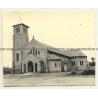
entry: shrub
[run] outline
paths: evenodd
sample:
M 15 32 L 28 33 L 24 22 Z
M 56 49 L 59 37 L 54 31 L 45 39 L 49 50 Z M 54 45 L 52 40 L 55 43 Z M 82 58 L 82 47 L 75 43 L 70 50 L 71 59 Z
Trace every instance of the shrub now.
M 73 70 L 71 72 L 72 76 L 74 74 L 76 74 L 76 72 L 77 71 Z
M 89 62 L 90 67 L 91 66 L 95 66 L 95 62 Z
M 85 75 L 95 75 L 95 70 L 91 69 L 89 69 L 82 71 L 82 73 L 80 74 Z

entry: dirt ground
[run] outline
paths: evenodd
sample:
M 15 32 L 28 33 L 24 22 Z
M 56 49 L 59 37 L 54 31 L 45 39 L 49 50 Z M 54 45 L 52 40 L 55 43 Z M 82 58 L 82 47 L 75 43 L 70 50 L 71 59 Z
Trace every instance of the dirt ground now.
M 94 86 L 95 84 L 95 75 L 85 75 L 87 76 L 81 75 L 71 75 L 70 72 L 61 72 L 59 73 L 34 73 L 20 74 L 16 74 L 12 75 L 12 74 L 5 75 L 3 76 L 3 80 L 4 86 L 49 86 L 47 85 L 52 86 Z

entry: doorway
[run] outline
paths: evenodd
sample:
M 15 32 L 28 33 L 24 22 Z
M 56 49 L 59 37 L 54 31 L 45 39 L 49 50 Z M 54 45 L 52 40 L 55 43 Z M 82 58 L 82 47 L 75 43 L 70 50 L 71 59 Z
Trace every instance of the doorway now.
M 67 71 L 67 63 L 64 63 L 64 71 Z
M 28 63 L 28 72 L 33 72 L 33 63 L 34 62 L 30 61 Z

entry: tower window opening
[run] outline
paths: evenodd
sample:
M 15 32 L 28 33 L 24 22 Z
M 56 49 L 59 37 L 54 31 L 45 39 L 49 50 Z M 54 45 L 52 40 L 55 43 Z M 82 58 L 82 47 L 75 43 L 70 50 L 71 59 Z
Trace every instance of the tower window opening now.
M 23 33 L 26 33 L 26 29 L 24 27 L 23 29 Z
M 16 28 L 16 33 L 20 32 L 20 28 Z
M 33 55 L 34 53 L 34 46 L 33 48 Z
M 16 60 L 19 60 L 19 54 L 17 52 L 16 56 Z
M 20 32 L 20 28 L 18 28 L 19 33 Z
M 18 33 L 18 28 L 16 28 L 16 33 Z

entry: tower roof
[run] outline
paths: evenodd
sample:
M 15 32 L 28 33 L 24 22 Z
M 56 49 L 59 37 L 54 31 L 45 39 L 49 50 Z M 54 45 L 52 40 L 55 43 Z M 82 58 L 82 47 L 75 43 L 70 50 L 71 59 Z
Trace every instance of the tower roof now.
M 27 27 L 27 28 L 31 28 L 30 27 L 22 23 L 14 25 L 12 27 L 20 25 L 23 25 Z

